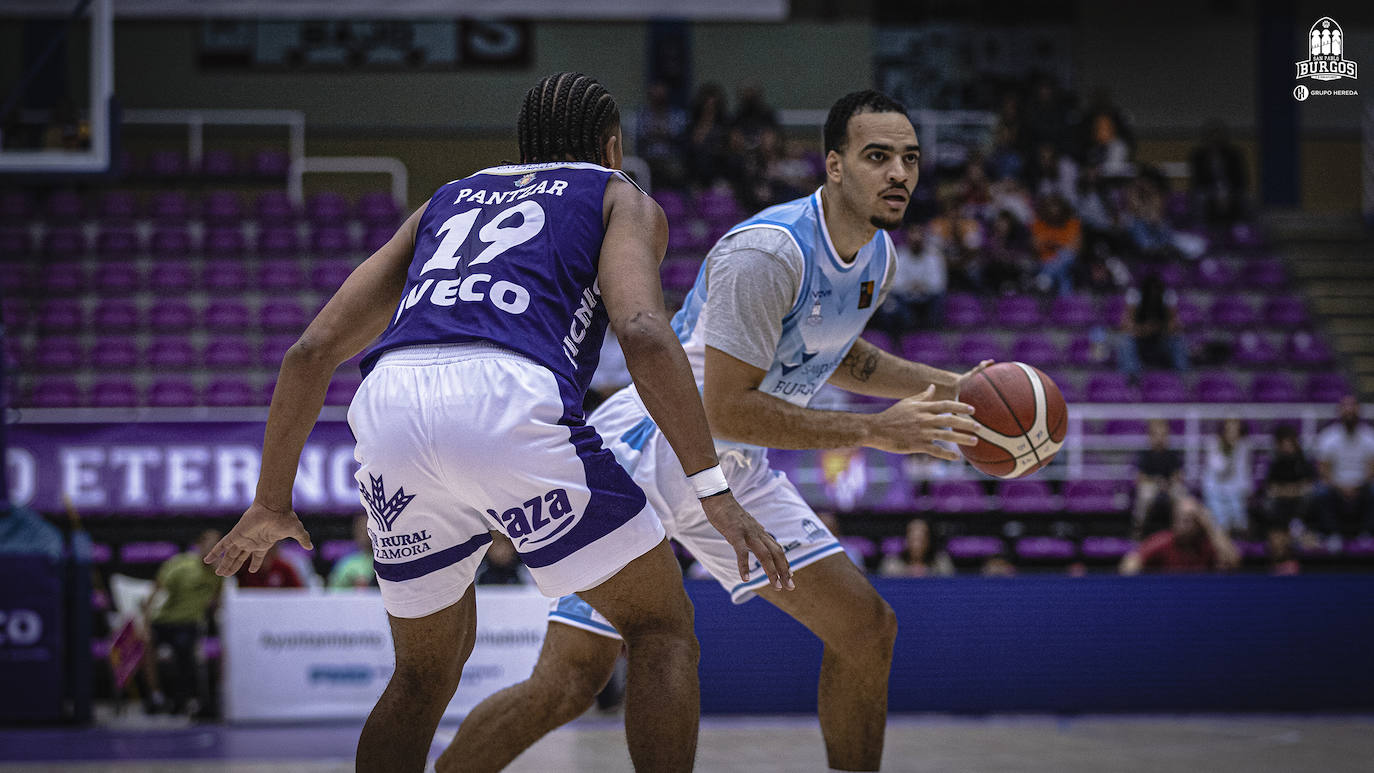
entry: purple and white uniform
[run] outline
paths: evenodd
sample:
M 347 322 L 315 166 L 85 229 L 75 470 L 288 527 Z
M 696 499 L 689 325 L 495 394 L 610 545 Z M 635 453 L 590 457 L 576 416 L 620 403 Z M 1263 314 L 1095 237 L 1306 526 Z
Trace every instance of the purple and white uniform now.
M 419 223 L 405 291 L 388 327 L 362 361 L 365 378 L 349 409 L 349 421 L 357 440 L 358 480 L 369 523 L 376 570 L 387 611 L 398 617 L 421 617 L 455 603 L 467 591 L 495 528 L 507 533 L 544 594 L 554 596 L 595 587 L 664 539 L 662 524 L 647 509 L 645 496 L 586 422 L 581 408 L 608 323 L 597 284 L 605 187 L 616 172 L 587 162 L 499 166 L 444 185 L 434 194 Z

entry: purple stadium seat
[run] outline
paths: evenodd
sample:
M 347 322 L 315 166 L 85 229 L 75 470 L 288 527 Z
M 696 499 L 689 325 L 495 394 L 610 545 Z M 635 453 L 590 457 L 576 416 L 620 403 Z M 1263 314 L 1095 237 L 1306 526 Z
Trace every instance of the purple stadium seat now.
M 79 331 L 84 324 L 85 314 L 83 306 L 79 301 L 67 299 L 50 300 L 43 304 L 38 313 L 38 325 L 44 333 L 71 333 Z
M 292 223 L 296 218 L 296 208 L 284 191 L 269 191 L 258 195 L 254 207 L 256 218 L 264 224 L 282 225 Z
M 1058 366 L 1066 362 L 1063 353 L 1050 337 L 1044 334 L 1026 334 L 1014 340 L 1009 355 L 1016 360 L 1031 364 L 1042 369 Z
M 1131 386 L 1124 375 L 1116 372 L 1096 373 L 1089 379 L 1086 389 L 1086 394 L 1088 402 L 1121 403 L 1136 402 L 1139 396 L 1137 390 Z
M 142 317 L 139 307 L 130 300 L 103 300 L 95 309 L 92 316 L 92 325 L 94 329 L 102 333 L 114 333 L 131 331 L 139 327 Z
M 687 203 L 683 195 L 677 191 L 665 189 L 659 189 L 654 192 L 653 197 L 663 210 L 665 217 L 671 225 L 684 219 L 688 213 Z
M 1205 402 L 1222 403 L 1231 402 L 1243 402 L 1246 398 L 1240 385 L 1233 376 L 1227 373 L 1209 373 L 1199 376 L 1194 387 L 1194 397 L 1197 402 Z
M 243 406 L 260 405 L 258 391 L 247 381 L 240 379 L 232 379 L 227 378 L 214 380 L 208 385 L 205 403 L 212 406 Z
M 179 300 L 171 299 L 157 301 L 150 307 L 147 317 L 149 327 L 154 331 L 160 333 L 174 333 L 188 331 L 194 327 L 198 316 L 195 310 L 190 304 Z
M 168 541 L 153 541 L 125 542 L 119 549 L 119 559 L 122 564 L 160 564 L 181 552 L 175 543 Z
M 1306 325 L 1309 319 L 1306 307 L 1301 298 L 1290 295 L 1279 295 L 1269 299 L 1265 305 L 1263 314 L 1265 323 L 1271 326 L 1292 329 Z
M 1014 551 L 1019 558 L 1027 560 L 1050 561 L 1069 561 L 1075 558 L 1077 553 L 1076 547 L 1070 540 L 1059 538 L 1042 536 L 1040 537 L 1025 537 L 1016 541 Z
M 341 373 L 336 373 L 329 385 L 325 400 L 325 405 L 348 405 L 351 401 L 361 382 L 361 376 Z
M 1276 258 L 1271 257 L 1253 260 L 1246 265 L 1242 275 L 1243 279 L 1249 286 L 1259 289 L 1274 290 L 1282 287 L 1287 284 L 1288 280 L 1286 268 L 1282 261 Z
M 395 200 L 389 192 L 374 191 L 363 194 L 359 199 L 356 210 L 358 218 L 366 225 L 377 225 L 394 228 L 398 225 L 401 219 L 401 211 Z
M 298 260 L 278 259 L 266 261 L 261 265 L 257 284 L 259 288 L 266 292 L 287 293 L 299 292 L 306 287 L 306 281 L 302 264 Z
M 1201 260 L 1197 266 L 1197 284 L 1212 290 L 1223 290 L 1233 285 L 1237 279 L 1237 271 L 1231 263 L 1214 257 L 1209 257 Z
M 256 248 L 257 252 L 265 256 L 285 256 L 298 254 L 300 250 L 300 241 L 295 227 L 287 225 L 266 225 L 258 232 Z
M 1134 543 L 1124 538 L 1116 537 L 1092 536 L 1083 539 L 1080 548 L 1084 558 L 1112 560 L 1119 559 L 1134 548 Z
M 846 552 L 850 552 L 857 553 L 862 559 L 867 560 L 874 558 L 878 555 L 878 548 L 872 539 L 860 536 L 839 536 L 836 540 L 845 548 Z
M 179 260 L 168 260 L 154 264 L 150 273 L 148 284 L 151 290 L 161 297 L 189 292 L 196 283 L 196 277 L 192 266 Z
M 129 257 L 140 251 L 140 243 L 138 232 L 130 226 L 114 226 L 102 229 L 98 234 L 96 242 L 96 254 L 102 257 Z
M 151 385 L 148 395 L 147 404 L 154 407 L 186 407 L 193 406 L 199 403 L 198 391 L 191 379 L 176 377 L 165 377 L 157 380 Z
M 259 352 L 259 364 L 264 367 L 273 368 L 279 368 L 287 350 L 297 341 L 297 336 L 276 334 L 265 336 Z
M 1060 503 L 1053 495 L 1047 482 L 1043 480 L 1010 480 L 1001 484 L 999 491 L 1002 511 L 1009 513 L 1040 513 L 1060 510 Z
M 1253 327 L 1259 320 L 1258 315 L 1252 305 L 1243 298 L 1233 295 L 1222 295 L 1213 303 L 1210 314 L 1211 322 L 1214 326 L 1231 329 Z
M 251 315 L 247 306 L 242 300 L 231 298 L 209 302 L 204 311 L 203 318 L 203 325 L 211 330 L 241 332 L 249 328 Z
M 160 178 L 174 178 L 183 177 L 188 173 L 189 163 L 185 153 L 178 150 L 163 149 L 151 152 L 148 157 L 146 165 L 146 171 L 149 176 Z
M 218 261 L 210 263 L 206 268 L 202 281 L 204 288 L 214 294 L 236 294 L 245 291 L 249 285 L 249 280 L 246 268 L 240 263 L 228 261 Z
M 1039 303 L 1034 297 L 1018 295 L 1000 297 L 996 303 L 995 320 L 998 325 L 1013 328 L 1034 328 L 1043 324 Z
M 1253 249 L 1264 245 L 1264 237 L 1255 225 L 1248 223 L 1238 223 L 1233 225 L 1229 234 L 1229 243 L 1236 248 Z
M 1139 385 L 1141 399 L 1146 402 L 1158 403 L 1169 402 L 1187 402 L 1189 398 L 1189 392 L 1182 379 L 1177 373 L 1165 371 L 1153 371 L 1144 373 L 1141 377 Z
M 213 226 L 206 229 L 203 246 L 204 251 L 208 257 L 219 258 L 236 257 L 242 255 L 246 248 L 246 240 L 241 229 L 236 226 Z
M 1250 367 L 1265 366 L 1274 363 L 1278 360 L 1278 352 L 1276 348 L 1267 337 L 1252 330 L 1244 330 L 1236 336 L 1233 357 L 1234 363 Z
M 243 220 L 243 209 L 241 200 L 238 194 L 228 191 L 212 191 L 206 194 L 203 205 L 203 218 L 208 224 L 217 225 L 237 225 Z
M 308 196 L 305 202 L 305 218 L 313 224 L 322 225 L 342 225 L 349 219 L 351 208 L 345 198 L 340 194 L 333 192 L 321 192 Z
M 346 227 L 342 225 L 320 225 L 312 229 L 310 241 L 311 252 L 317 255 L 328 256 L 346 255 L 353 250 L 352 240 Z
M 1124 512 L 1127 506 L 1127 497 L 1123 484 L 1114 481 L 1094 480 L 1076 480 L 1065 483 L 1063 495 L 1065 511 L 1073 513 L 1093 513 Z
M 249 341 L 237 336 L 219 336 L 209 341 L 204 352 L 204 363 L 206 367 L 217 370 L 234 371 L 255 367 L 258 360 L 256 349 Z
M 66 377 L 50 377 L 38 380 L 33 387 L 26 405 L 36 408 L 65 408 L 76 407 L 81 404 L 82 397 L 80 388 L 74 379 Z
M 354 264 L 350 261 L 341 259 L 326 260 L 316 261 L 310 272 L 310 285 L 312 289 L 323 292 L 332 293 L 339 289 L 354 268 Z
M 1193 328 L 1205 323 L 1206 317 L 1201 306 L 1196 299 L 1187 295 L 1181 295 L 1178 300 L 1175 310 L 1180 325 L 1186 328 Z
M 946 551 L 950 557 L 956 560 L 980 560 L 1003 554 L 1005 546 L 1001 538 L 988 536 L 957 536 L 949 539 L 946 544 Z
M 12 331 L 25 327 L 32 321 L 32 316 L 27 298 L 15 296 L 0 298 L 0 316 Z M 6 343 L 13 344 L 17 339 L 12 335 L 6 338 Z
M 714 221 L 720 221 L 737 220 L 740 215 L 740 208 L 733 195 L 728 188 L 716 187 L 701 193 L 697 199 L 697 210 L 703 218 Z
M 117 335 L 106 335 L 97 339 L 90 352 L 90 364 L 98 370 L 104 372 L 120 370 L 131 370 L 139 364 L 139 348 L 132 337 Z
M 253 154 L 250 164 L 250 171 L 252 175 L 260 178 L 281 179 L 286 177 L 291 163 L 290 155 L 286 151 L 276 150 L 260 150 Z
M 967 293 L 951 293 L 946 296 L 945 320 L 949 326 L 959 328 L 967 328 L 985 325 L 989 322 L 984 313 L 982 300 L 978 297 Z
M 331 564 L 346 556 L 350 555 L 358 550 L 357 544 L 351 540 L 329 540 L 324 542 L 320 547 L 320 558 L 326 562 Z
M 1346 543 L 1343 547 L 1343 554 L 1349 557 L 1362 558 L 1367 558 L 1374 557 L 1374 537 L 1367 535 L 1357 537 Z
M 885 352 L 894 353 L 898 350 L 891 336 L 881 331 L 869 329 L 861 333 L 861 338 Z
M 189 197 L 182 191 L 164 191 L 153 195 L 149 200 L 148 209 L 149 216 L 160 223 L 171 225 L 182 225 L 194 216 L 194 208 Z
M 43 238 L 43 253 L 51 258 L 64 259 L 78 257 L 84 255 L 87 251 L 87 241 L 81 228 L 77 226 L 55 226 L 48 229 Z
M 1290 365 L 1307 368 L 1324 366 L 1330 363 L 1332 359 L 1332 355 L 1324 340 L 1308 331 L 1296 331 L 1289 337 L 1286 348 L 1286 356 Z
M 302 332 L 309 321 L 305 311 L 295 299 L 282 298 L 264 303 L 259 312 L 260 324 L 264 330 Z
M 1143 420 L 1121 419 L 1112 419 L 1106 421 L 1101 432 L 1108 435 L 1145 435 L 1147 432 L 1147 423 Z
M 0 230 L 0 262 L 7 262 L 21 257 L 30 255 L 33 251 L 33 237 L 26 226 L 2 226 Z
M 92 386 L 88 400 L 88 404 L 94 407 L 126 407 L 138 405 L 138 392 L 134 384 L 126 379 L 103 379 L 98 381 Z
M 971 333 L 963 337 L 958 345 L 956 351 L 957 362 L 965 363 L 970 367 L 985 359 L 1001 360 L 1005 358 L 1006 350 L 995 335 L 983 333 Z
M 224 178 L 233 177 L 239 174 L 240 168 L 239 160 L 234 152 L 224 149 L 213 149 L 203 152 L 200 164 L 200 174 L 208 178 Z
M 899 555 L 906 550 L 906 542 L 904 536 L 890 536 L 882 539 L 879 548 L 881 554 L 885 556 L 892 555 Z
M 955 362 L 955 358 L 951 348 L 945 337 L 939 333 L 925 332 L 918 332 L 903 336 L 901 343 L 901 353 L 904 358 L 917 362 L 941 367 Z
M 31 220 L 36 208 L 33 198 L 26 190 L 8 190 L 0 193 L 0 222 L 13 223 L 26 223 Z
M 1302 401 L 1302 396 L 1291 378 L 1286 373 L 1264 372 L 1257 375 L 1252 385 L 1251 396 L 1255 402 L 1269 403 L 1298 402 Z
M 0 293 L 8 297 L 34 297 L 38 288 L 34 268 L 25 263 L 17 263 L 13 264 L 4 264 L 4 270 L 0 270 Z
M 150 239 L 149 248 L 154 255 L 162 257 L 183 258 L 190 254 L 195 249 L 191 234 L 185 227 L 177 226 L 161 227 L 154 231 Z
M 1267 551 L 1265 543 L 1257 541 L 1244 539 L 1237 539 L 1233 541 L 1242 558 L 1249 559 L 1264 559 L 1267 555 Z
M 1332 403 L 1337 402 L 1346 396 L 1356 393 L 1341 373 L 1333 372 L 1320 372 L 1309 375 L 1304 392 L 1306 401 L 1325 403 Z
M 932 502 L 932 509 L 938 512 L 980 512 L 987 509 L 987 498 L 979 484 L 971 480 L 939 480 L 930 482 L 930 494 Z
M 45 202 L 45 216 L 48 221 L 66 223 L 77 221 L 83 218 L 85 210 L 84 201 L 79 194 L 71 190 L 59 190 L 52 193 Z
M 394 229 L 383 227 L 374 226 L 365 229 L 363 241 L 361 246 L 363 251 L 370 254 L 375 252 L 388 242 L 394 233 Z
M 121 223 L 128 223 L 137 218 L 139 210 L 138 199 L 132 192 L 116 190 L 107 192 L 102 195 L 97 211 L 101 220 L 106 223 L 116 222 Z
M 1100 319 L 1093 297 L 1082 295 L 1057 296 L 1051 303 L 1049 313 L 1049 320 L 1053 325 L 1063 327 L 1085 327 L 1098 323 Z
M 41 289 L 47 296 L 76 294 L 84 291 L 87 286 L 85 266 L 79 262 L 71 261 L 64 261 L 50 263 L 43 267 L 43 272 L 41 278 Z
M 199 359 L 190 341 L 183 337 L 173 336 L 163 336 L 155 339 L 150 343 L 145 353 L 145 363 L 152 369 L 184 369 L 192 367 Z
M 1088 335 L 1079 335 L 1070 339 L 1067 349 L 1065 361 L 1070 365 L 1080 367 L 1088 367 L 1105 365 L 1108 360 L 1108 352 L 1106 346 L 1096 347 Z

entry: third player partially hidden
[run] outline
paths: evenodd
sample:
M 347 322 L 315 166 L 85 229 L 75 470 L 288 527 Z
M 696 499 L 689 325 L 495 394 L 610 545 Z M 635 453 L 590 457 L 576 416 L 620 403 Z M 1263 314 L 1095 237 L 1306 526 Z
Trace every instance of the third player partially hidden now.
M 732 229 L 709 251 L 694 287 L 673 322 L 700 385 L 725 477 L 739 501 L 783 547 L 796 580 L 795 592 L 781 593 L 760 573 L 741 583 L 734 549 L 710 528 L 673 452 L 634 386 L 615 394 L 589 418 L 642 489 L 669 536 L 685 544 L 739 604 L 760 595 L 805 625 L 825 643 L 819 683 L 819 715 L 829 766 L 837 770 L 878 770 L 882 758 L 888 680 L 897 625 L 893 610 L 875 591 L 787 479 L 770 470 L 765 448 L 821 448 L 857 446 L 957 460 L 958 453 L 938 443 L 976 444 L 972 407 L 956 401 L 962 385 L 990 363 L 959 374 L 911 362 L 881 351 L 859 337 L 890 285 L 896 257 L 886 230 L 900 226 L 918 176 L 920 147 L 904 107 L 882 94 L 864 90 L 844 96 L 832 107 L 825 128 L 826 178 L 822 187 L 810 196 L 765 210 Z M 489 697 L 468 716 L 454 739 L 467 771 L 499 770 L 546 733 L 584 712 L 609 677 L 621 645 L 618 629 L 575 594 L 555 603 L 541 656 L 530 679 Z M 899 400 L 876 415 L 810 409 L 811 399 L 825 382 L 861 394 Z

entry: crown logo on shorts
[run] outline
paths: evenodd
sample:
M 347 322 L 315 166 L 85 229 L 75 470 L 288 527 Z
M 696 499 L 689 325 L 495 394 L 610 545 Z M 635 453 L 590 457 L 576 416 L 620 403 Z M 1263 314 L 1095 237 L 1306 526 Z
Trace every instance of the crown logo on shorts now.
M 405 507 L 414 499 L 416 495 L 406 495 L 402 486 L 390 498 L 386 496 L 382 477 L 370 475 L 371 487 L 370 491 L 360 483 L 358 488 L 371 517 L 375 520 L 382 531 L 389 531 Z

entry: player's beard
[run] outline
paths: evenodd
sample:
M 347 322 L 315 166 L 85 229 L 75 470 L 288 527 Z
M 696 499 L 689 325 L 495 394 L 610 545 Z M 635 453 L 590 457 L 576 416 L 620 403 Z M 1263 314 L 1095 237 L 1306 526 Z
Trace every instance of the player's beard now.
M 904 218 L 904 212 L 889 218 L 884 218 L 878 215 L 873 215 L 870 219 L 870 223 L 877 228 L 890 231 L 898 228 L 902 225 Z

